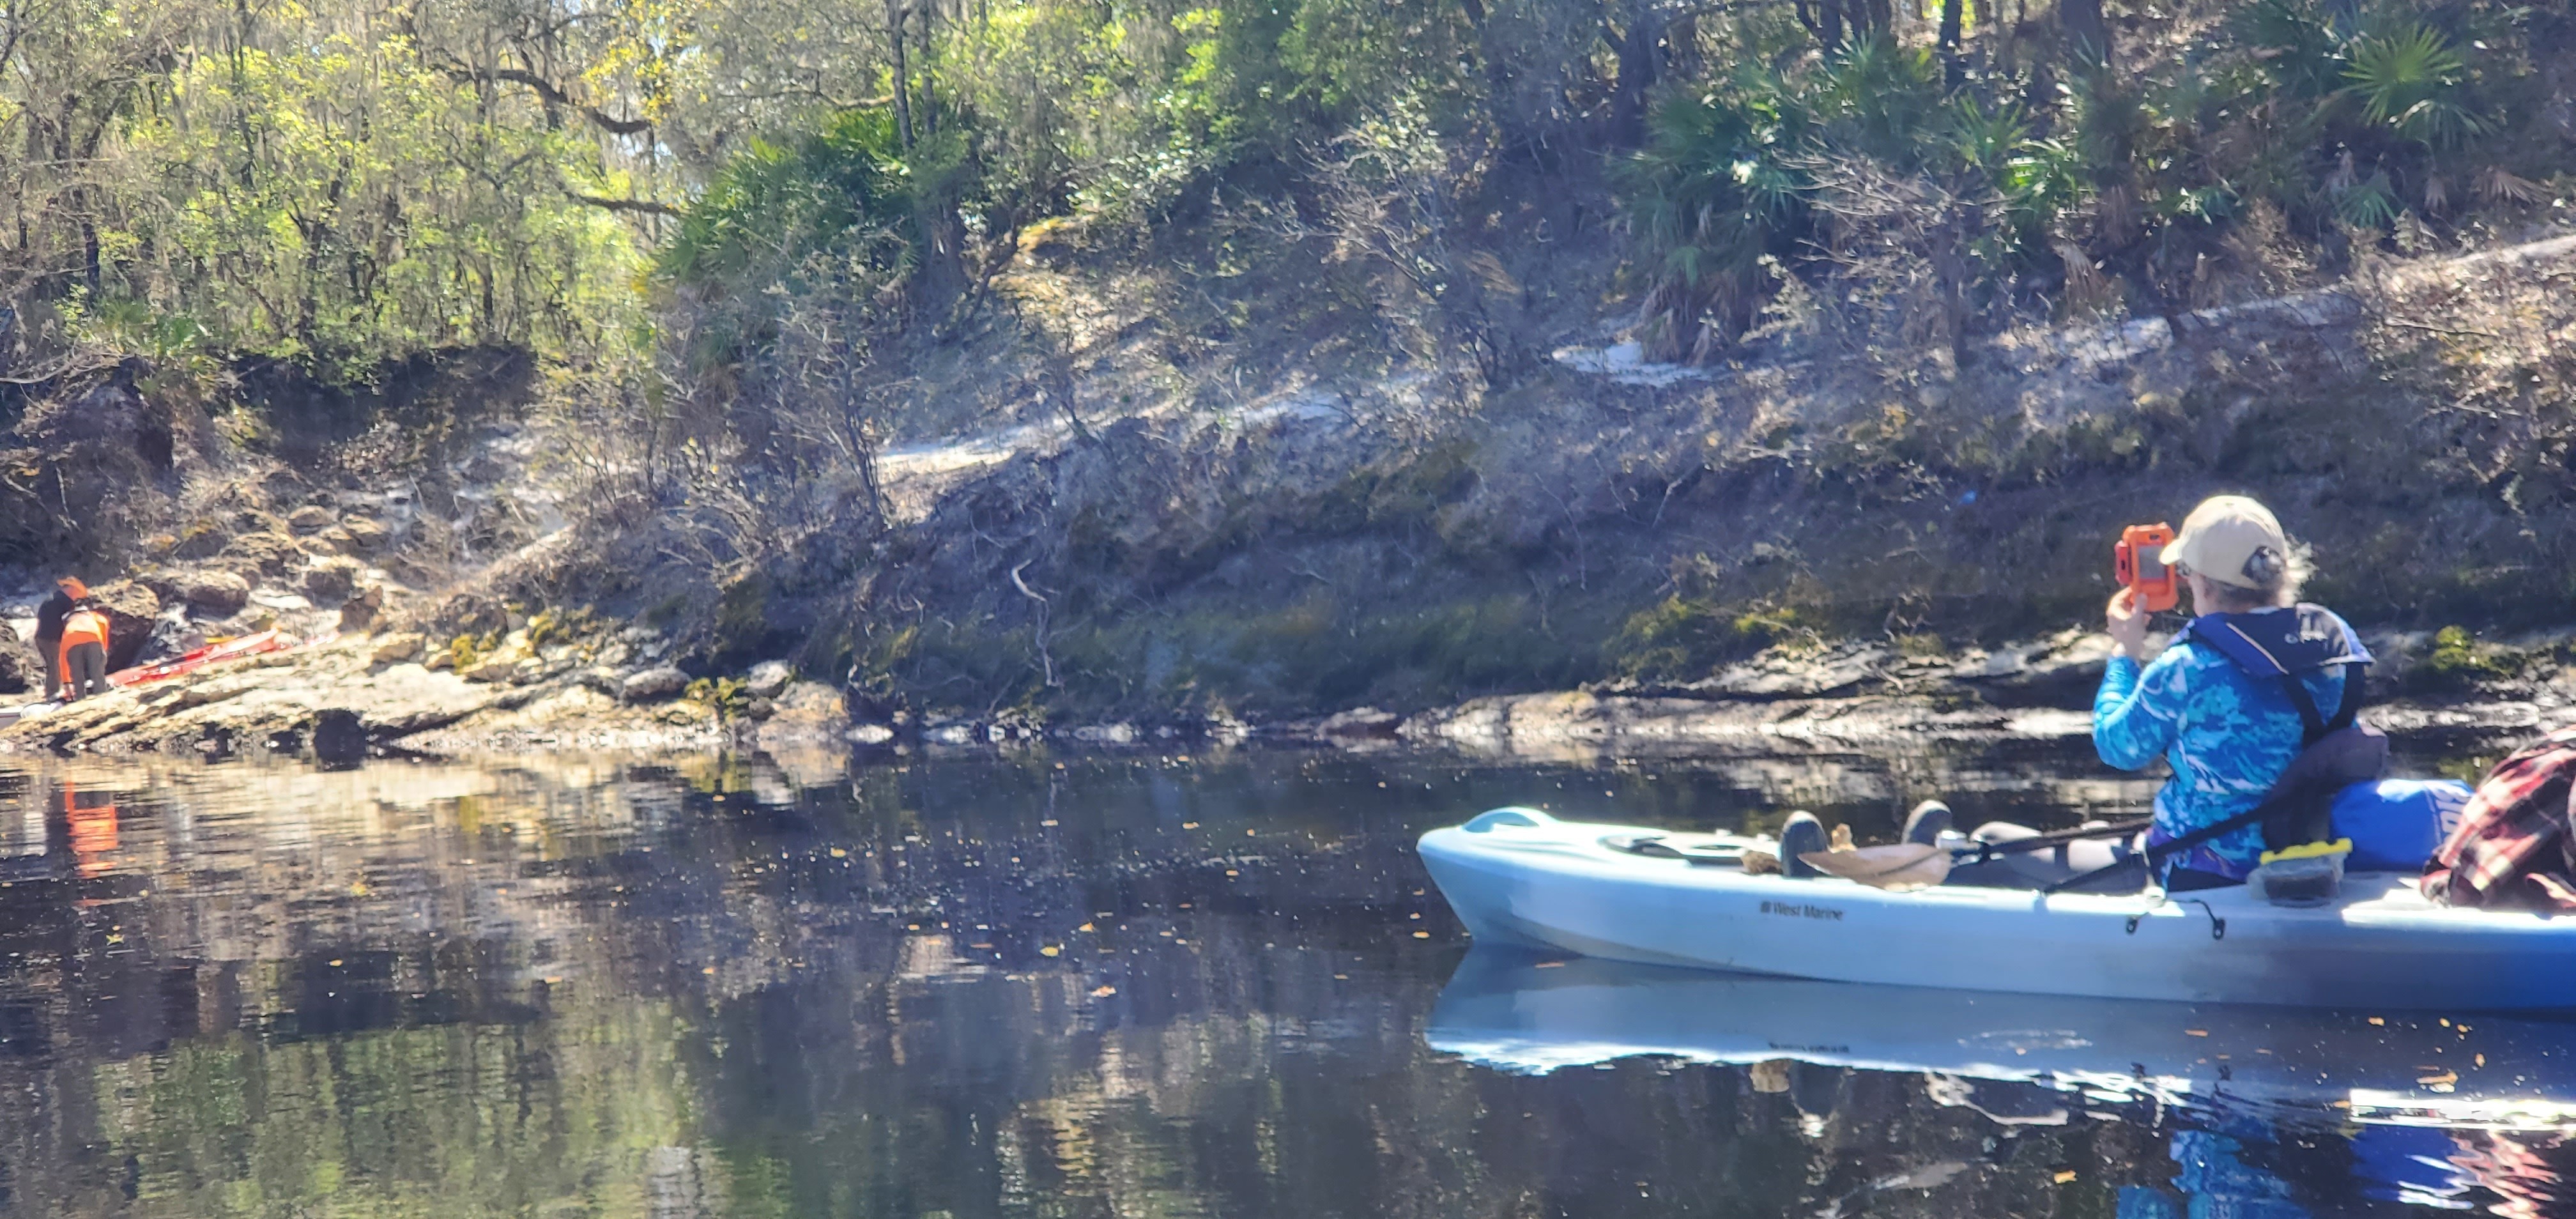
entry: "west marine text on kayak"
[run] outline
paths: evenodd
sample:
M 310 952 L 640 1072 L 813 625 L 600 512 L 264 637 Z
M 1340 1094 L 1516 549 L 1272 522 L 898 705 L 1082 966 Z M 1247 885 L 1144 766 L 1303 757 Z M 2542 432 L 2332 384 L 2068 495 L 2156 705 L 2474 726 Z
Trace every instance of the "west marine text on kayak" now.
M 1766 914 L 1834 921 L 1841 921 L 1846 913 L 1840 909 L 1804 903 L 1764 900 L 1761 904 L 1761 911 Z

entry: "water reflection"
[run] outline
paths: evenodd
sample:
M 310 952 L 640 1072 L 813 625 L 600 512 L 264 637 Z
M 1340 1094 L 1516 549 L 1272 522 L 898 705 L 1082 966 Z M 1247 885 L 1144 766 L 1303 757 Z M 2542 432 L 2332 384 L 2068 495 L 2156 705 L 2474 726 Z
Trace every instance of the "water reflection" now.
M 2536 1149 L 2555 1149 L 2576 1122 L 2576 1023 L 2525 1017 L 2392 1015 L 1991 994 L 1747 977 L 1482 948 L 1469 952 L 1438 1001 L 1427 1036 L 1433 1046 L 1494 1070 L 1539 1074 L 1642 1058 L 1744 1068 L 1757 1090 L 1788 1093 L 1812 1136 L 1825 1133 L 1847 1068 L 1920 1077 L 1927 1104 L 1971 1109 L 1999 1127 L 2063 1127 L 2083 1118 L 2178 1127 L 2170 1141 L 2175 1191 L 2228 1215 L 2302 1215 L 2310 1212 L 2276 1164 L 2286 1144 L 2313 1149 L 2320 1134 L 2341 1129 L 2366 1197 L 2448 1207 L 2480 1185 L 2503 1200 L 2555 1202 L 2556 1179 Z M 2130 1185 L 2119 1193 L 2119 1215 L 2179 1214 L 2162 1190 Z M 2499 1172 L 2499 1148 L 2517 1170 Z
M 2138 796 L 2144 787 L 2028 756 L 1505 769 L 1403 755 L 1359 758 L 1259 751 L 1210 757 L 880 759 L 839 770 L 723 758 L 667 766 L 561 757 L 473 765 L 374 763 L 355 769 L 81 759 L 0 768 L 0 1211 L 76 1215 L 454 1214 L 985 1216 L 1229 1215 L 2338 1214 L 2438 1205 L 2559 1210 L 2569 1156 L 2532 1102 L 2563 1097 L 2565 1038 L 2548 1022 L 2388 1025 L 2208 1012 L 2172 1019 L 1985 1005 L 1956 995 L 1866 1001 L 1686 975 L 1676 984 L 1472 955 L 1410 853 L 1415 834 L 1470 809 L 1534 798 L 1568 815 L 1674 825 L 1771 825 L 1793 803 L 1884 835 L 1905 803 L 1937 789 L 1972 815 L 2064 822 Z M 2476 1054 L 2449 1094 L 2421 1081 Z M 1564 1005 L 1586 986 L 1621 992 L 1619 1002 Z
M 2355 1121 L 2472 1123 L 2553 1129 L 2576 1121 L 2576 1023 L 2530 1017 L 2397 1015 L 1985 993 L 1741 976 L 1577 958 L 1553 959 L 1500 950 L 1471 951 L 1439 999 L 1428 1034 L 1435 1047 L 1498 1069 L 1540 1072 L 1648 1055 L 1705 1063 L 1752 1065 L 1776 1061 L 1937 1075 L 1962 1082 L 1963 1099 L 1984 1083 L 2034 1084 L 2061 1095 L 2056 1109 L 2140 1105 L 2199 1111 L 2348 1111 Z M 1975 956 L 1963 952 L 1959 968 L 1972 972 Z

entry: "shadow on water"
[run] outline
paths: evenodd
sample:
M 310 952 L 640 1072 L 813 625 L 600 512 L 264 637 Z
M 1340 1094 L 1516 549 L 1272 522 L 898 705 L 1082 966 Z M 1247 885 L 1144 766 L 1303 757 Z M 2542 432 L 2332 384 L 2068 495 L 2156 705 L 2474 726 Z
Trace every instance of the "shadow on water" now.
M 1204 756 L 886 758 L 790 771 L 742 758 L 655 765 L 568 756 L 349 768 L 91 759 L 0 763 L 0 1213 L 89 1215 L 494 1214 L 698 1216 L 1520 1215 L 2320 1215 L 2466 1206 L 2557 1213 L 2571 1160 L 2546 1101 L 2572 1101 L 2576 1030 L 2538 1020 L 2458 1022 L 1902 992 L 1473 954 L 1410 851 L 1420 831 L 1494 804 L 1541 803 L 1567 816 L 1673 826 L 1763 828 L 1802 806 L 1883 837 L 1909 801 L 1939 791 L 1970 817 L 2069 823 L 2135 806 L 2149 786 L 2034 751 L 1945 759 L 1793 758 L 1701 764 L 1496 767 L 1431 756 L 1244 751 Z

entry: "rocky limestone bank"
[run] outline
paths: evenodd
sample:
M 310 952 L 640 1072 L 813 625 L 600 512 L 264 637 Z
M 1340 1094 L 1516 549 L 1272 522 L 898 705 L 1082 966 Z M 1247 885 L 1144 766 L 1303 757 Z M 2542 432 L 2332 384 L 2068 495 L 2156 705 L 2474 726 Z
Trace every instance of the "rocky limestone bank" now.
M 1701 681 L 1681 684 L 1609 683 L 1573 690 L 1476 698 L 1410 714 L 1363 706 L 1319 718 L 1043 724 L 1021 715 L 916 720 L 902 714 L 852 727 L 854 743 L 935 750 L 1028 746 L 1048 742 L 1075 748 L 1168 748 L 1183 741 L 1265 741 L 1365 752 L 1396 749 L 1434 750 L 1497 763 L 1601 764 L 1608 761 L 1925 754 L 2088 748 L 2091 702 L 2112 647 L 2106 635 L 2070 630 L 2046 638 L 1953 654 L 1909 656 L 1890 644 L 1843 642 L 1777 646 Z M 2576 636 L 2564 632 L 2483 644 L 2426 632 L 2364 632 L 2377 658 L 2368 717 L 2417 754 L 2467 756 L 2500 752 L 2576 718 Z
M 353 635 L 87 699 L 0 729 L 0 750 L 229 754 L 257 750 L 305 753 L 330 763 L 372 754 L 457 753 L 571 749 L 667 753 L 750 747 L 773 753 L 845 752 L 850 729 L 838 691 L 812 682 L 783 682 L 759 705 L 733 705 L 703 696 L 624 701 L 614 669 L 545 662 L 495 678 L 422 663 L 418 637 Z
M 1372 739 L 1453 750 L 1477 756 L 1578 761 L 1633 757 L 1673 758 L 1915 752 L 2024 743 L 2080 749 L 2091 734 L 2090 702 L 2112 648 L 2107 635 L 2070 630 L 2045 639 L 1952 655 L 1908 656 L 1888 645 L 1855 643 L 1774 648 L 1700 682 L 1664 687 L 1628 684 L 1579 691 L 1483 698 L 1409 717 L 1349 713 L 1292 727 L 1318 739 L 1348 742 Z M 2430 753 L 2479 754 L 2509 748 L 2576 719 L 2576 634 L 2556 632 L 2483 645 L 2457 633 L 2364 631 L 2375 658 L 2367 718 L 2411 748 Z
M 840 775 L 853 751 L 943 751 L 1046 746 L 1116 751 L 1259 741 L 1362 752 L 1417 748 L 1499 763 L 1597 764 L 1608 760 L 1878 755 L 2080 749 L 2090 733 L 2089 701 L 2110 647 L 2103 635 L 2078 633 L 1952 656 L 1907 656 L 1889 646 L 1851 643 L 1774 648 L 1703 681 L 1677 686 L 1626 685 L 1480 698 L 1406 715 L 1365 706 L 1320 718 L 1247 721 L 1229 717 L 1167 722 L 1049 723 L 1021 714 L 925 719 L 901 713 L 870 715 L 871 702 L 765 661 L 738 678 L 693 679 L 657 658 L 664 648 L 645 631 L 597 629 L 587 638 L 533 642 L 525 627 L 478 653 L 465 638 L 436 649 L 415 632 L 349 635 L 79 702 L 0 730 L 0 750 L 224 755 L 255 750 L 299 753 L 330 763 L 371 755 L 512 753 L 561 750 L 666 754 L 755 750 L 818 782 Z M 2576 637 L 2453 647 L 2400 634 L 2374 633 L 2380 663 L 2371 718 L 2418 751 L 2464 754 L 2500 751 L 2576 715 Z

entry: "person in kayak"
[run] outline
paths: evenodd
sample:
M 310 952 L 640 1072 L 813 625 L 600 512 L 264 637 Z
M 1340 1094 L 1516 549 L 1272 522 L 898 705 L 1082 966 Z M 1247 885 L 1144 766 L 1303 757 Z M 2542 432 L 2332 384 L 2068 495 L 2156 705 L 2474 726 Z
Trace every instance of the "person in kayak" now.
M 2161 755 L 2173 771 L 2156 796 L 2146 845 L 2170 842 L 2247 813 L 2262 804 L 2306 745 L 2358 709 L 2344 687 L 2371 658 L 2342 619 L 2320 607 L 2296 604 L 2309 564 L 2268 509 L 2250 498 L 2218 495 L 2195 508 L 2163 556 L 2185 578 L 2196 617 L 2162 654 L 2149 656 L 2147 614 L 2125 587 L 2108 602 L 2105 627 L 2115 646 L 2095 701 L 2093 738 L 2099 757 L 2123 771 L 2143 769 Z M 2266 847 L 2261 824 L 2247 824 L 2172 854 L 2166 861 L 2165 886 L 2174 891 L 2241 883 Z
M 1952 867 L 1946 883 L 1975 885 L 2117 887 L 2139 882 L 2134 860 L 2143 850 L 2160 859 L 2159 880 L 2171 892 L 2242 883 L 2266 848 L 2264 822 L 2315 811 L 2294 794 L 2374 777 L 2385 756 L 2385 739 L 2348 741 L 2362 690 L 2355 669 L 2372 659 L 2345 622 L 2321 607 L 2296 603 L 2309 566 L 2268 509 L 2245 497 L 2220 495 L 2198 506 L 2161 556 L 2183 576 L 2196 616 L 2159 655 L 2147 646 L 2148 613 L 2124 587 L 2106 607 L 2106 630 L 2115 644 L 2095 700 L 2093 742 L 2104 763 L 2123 770 L 2142 770 L 2162 756 L 2172 767 L 2142 836 L 2070 837 L 2003 822 L 1983 824 L 1967 837 L 1993 849 Z M 1906 841 L 1938 843 L 1951 815 L 1937 799 L 1920 805 L 1906 824 Z M 2309 753 L 2311 742 L 2335 742 L 2323 753 Z M 2306 758 L 2292 782 L 2293 761 Z

